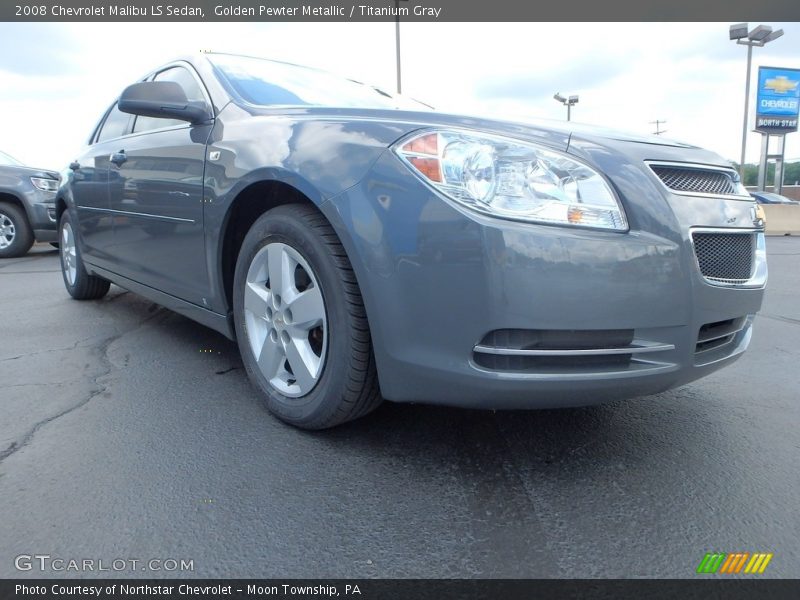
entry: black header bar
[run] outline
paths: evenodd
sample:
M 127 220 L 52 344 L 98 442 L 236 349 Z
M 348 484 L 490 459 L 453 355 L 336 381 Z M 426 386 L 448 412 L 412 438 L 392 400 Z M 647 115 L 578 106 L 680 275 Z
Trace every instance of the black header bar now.
M 216 22 L 384 22 L 397 20 L 413 22 L 444 22 L 595 21 L 602 28 L 602 22 L 617 21 L 800 21 L 800 2 L 796 0 L 642 0 L 572 0 L 568 2 L 517 0 L 329 0 L 175 0 L 168 2 L 157 0 L 15 0 L 0 2 L 0 21 L 98 22 L 177 21 Z
M 473 600 L 496 599 L 510 600 L 591 598 L 596 599 L 645 598 L 652 600 L 680 598 L 684 600 L 703 599 L 747 600 L 768 598 L 772 600 L 795 599 L 800 597 L 800 580 L 740 579 L 705 578 L 701 576 L 688 580 L 437 580 L 365 580 L 351 579 L 315 580 L 187 580 L 183 579 L 139 580 L 85 579 L 0 580 L 0 599 L 70 600 L 94 599 L 99 600 L 221 600 L 286 600 L 335 598 L 353 600 Z

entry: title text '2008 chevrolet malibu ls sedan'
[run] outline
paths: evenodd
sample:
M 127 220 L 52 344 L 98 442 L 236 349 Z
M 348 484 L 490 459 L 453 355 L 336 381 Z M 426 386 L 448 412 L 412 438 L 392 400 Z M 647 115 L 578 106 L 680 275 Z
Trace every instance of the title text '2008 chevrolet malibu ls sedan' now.
M 767 277 L 762 218 L 729 164 L 714 153 L 657 138 L 643 138 L 569 124 L 528 125 L 441 114 L 421 104 L 312 69 L 265 60 L 218 54 L 204 54 L 166 65 L 128 87 L 103 116 L 59 192 L 57 204 L 64 282 L 72 297 L 100 298 L 113 282 L 238 340 L 246 371 L 274 415 L 301 428 L 326 428 L 366 414 L 383 399 L 485 408 L 527 408 L 573 406 L 659 392 L 699 378 L 731 362 L 747 348 Z

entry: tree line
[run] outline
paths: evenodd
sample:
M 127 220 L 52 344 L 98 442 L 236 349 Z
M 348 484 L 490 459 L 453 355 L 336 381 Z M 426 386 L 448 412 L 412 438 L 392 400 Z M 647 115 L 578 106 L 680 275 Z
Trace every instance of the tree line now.
M 789 163 L 784 163 L 784 176 L 783 185 L 800 185 L 800 161 Z M 758 171 L 758 165 L 754 164 L 744 164 L 743 182 L 745 186 L 753 186 L 757 185 Z M 768 163 L 766 181 L 767 185 L 772 185 L 774 181 L 775 163 Z

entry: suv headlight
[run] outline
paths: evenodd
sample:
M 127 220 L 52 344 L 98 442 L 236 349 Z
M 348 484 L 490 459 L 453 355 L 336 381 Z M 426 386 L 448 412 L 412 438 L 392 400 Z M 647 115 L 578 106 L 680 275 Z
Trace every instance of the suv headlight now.
M 606 180 L 596 171 L 568 155 L 525 142 L 480 133 L 451 130 L 426 131 L 402 140 L 394 146 L 394 152 L 426 182 L 449 198 L 471 209 L 496 217 L 540 223 L 627 231 L 628 227 L 624 211 Z
M 31 177 L 31 181 L 34 186 L 38 189 L 42 191 L 51 192 L 57 192 L 59 185 L 59 181 L 54 179 L 45 178 Z

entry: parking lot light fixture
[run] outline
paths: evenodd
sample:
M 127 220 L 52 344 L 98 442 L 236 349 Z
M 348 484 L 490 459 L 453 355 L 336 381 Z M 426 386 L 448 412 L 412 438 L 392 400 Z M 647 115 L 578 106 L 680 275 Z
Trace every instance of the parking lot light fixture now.
M 745 23 L 730 25 L 729 32 L 730 39 L 738 44 L 747 46 L 747 64 L 745 94 L 745 101 L 742 130 L 742 139 L 739 171 L 740 177 L 744 177 L 744 170 L 749 110 L 750 83 L 751 75 L 752 53 L 753 47 L 762 47 L 768 43 L 781 37 L 784 33 L 782 29 L 774 30 L 768 25 L 759 25 L 753 29 L 748 31 L 749 25 Z
M 567 107 L 567 121 L 571 121 L 571 107 L 579 102 L 579 95 L 570 95 L 569 97 L 565 97 L 560 94 L 560 92 L 556 92 L 553 96 L 555 100 L 563 104 Z
M 730 26 L 730 40 L 736 40 L 746 38 L 748 34 L 748 23 L 738 23 Z

